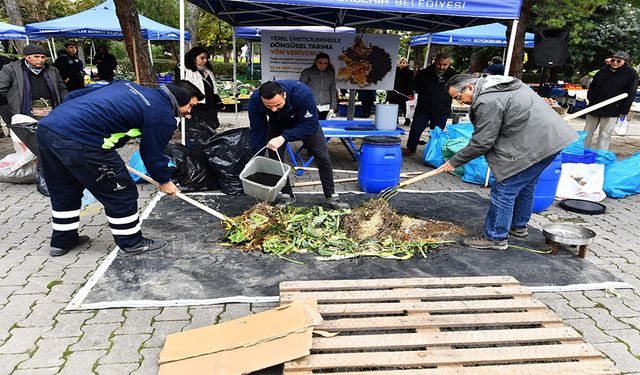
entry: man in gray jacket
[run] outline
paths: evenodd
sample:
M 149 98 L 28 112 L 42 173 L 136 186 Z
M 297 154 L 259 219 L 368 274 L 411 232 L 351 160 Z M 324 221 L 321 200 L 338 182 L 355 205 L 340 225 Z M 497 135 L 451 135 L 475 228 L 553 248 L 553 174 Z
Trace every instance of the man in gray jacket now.
M 57 69 L 46 63 L 46 52 L 42 47 L 32 44 L 24 47 L 23 52 L 24 58 L 6 65 L 0 71 L 0 101 L 7 100 L 11 116 L 18 114 L 39 117 L 62 102 L 68 92 Z
M 525 84 L 515 78 L 494 75 L 480 78 L 463 74 L 452 77 L 446 84 L 447 91 L 453 98 L 471 106 L 470 115 L 474 128 L 474 132 L 468 145 L 457 153 L 438 169 L 448 172 L 484 154 L 496 180 L 491 192 L 489 212 L 486 217 L 484 234 L 478 237 L 466 238 L 463 242 L 468 246 L 479 249 L 504 250 L 508 248 L 507 236 L 524 237 L 528 235 L 527 225 L 530 220 L 535 189 L 539 176 L 561 150 L 578 138 L 577 133 L 540 97 Z

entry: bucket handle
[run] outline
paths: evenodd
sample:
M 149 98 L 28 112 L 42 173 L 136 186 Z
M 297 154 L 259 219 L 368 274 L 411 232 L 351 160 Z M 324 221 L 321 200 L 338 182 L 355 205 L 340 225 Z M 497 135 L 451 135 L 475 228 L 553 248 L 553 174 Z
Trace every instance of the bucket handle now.
M 275 152 L 281 165 L 281 167 L 283 175 L 284 177 L 285 173 L 284 166 L 279 154 L 276 150 Z M 255 154 L 253 156 L 250 160 L 253 160 L 259 154 L 268 147 L 266 145 L 262 148 Z

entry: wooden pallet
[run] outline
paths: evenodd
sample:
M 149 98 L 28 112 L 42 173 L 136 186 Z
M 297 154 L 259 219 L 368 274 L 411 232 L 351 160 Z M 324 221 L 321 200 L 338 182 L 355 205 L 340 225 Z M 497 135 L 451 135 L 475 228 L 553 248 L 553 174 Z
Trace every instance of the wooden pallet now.
M 431 278 L 284 282 L 280 284 L 281 303 L 285 304 L 295 300 L 314 299 L 318 301 L 318 308 L 325 321 L 316 329 L 338 334 L 333 337 L 314 337 L 311 355 L 285 364 L 284 373 L 288 375 L 335 374 L 343 375 L 366 374 L 372 375 L 447 374 L 539 374 L 618 374 L 612 363 L 593 347 L 583 341 L 579 333 L 572 328 L 564 325 L 559 317 L 538 300 L 513 277 L 468 277 L 463 278 Z

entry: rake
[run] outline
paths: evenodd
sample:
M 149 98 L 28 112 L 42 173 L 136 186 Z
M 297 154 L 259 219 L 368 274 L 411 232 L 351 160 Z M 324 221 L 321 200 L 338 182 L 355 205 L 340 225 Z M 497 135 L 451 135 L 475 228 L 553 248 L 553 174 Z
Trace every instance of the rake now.
M 399 189 L 411 184 L 422 180 L 436 175 L 444 171 L 439 167 L 438 169 L 433 170 L 412 178 L 408 180 L 402 182 L 397 185 L 389 187 L 381 191 L 379 195 L 379 199 L 382 199 L 388 201 L 398 193 Z

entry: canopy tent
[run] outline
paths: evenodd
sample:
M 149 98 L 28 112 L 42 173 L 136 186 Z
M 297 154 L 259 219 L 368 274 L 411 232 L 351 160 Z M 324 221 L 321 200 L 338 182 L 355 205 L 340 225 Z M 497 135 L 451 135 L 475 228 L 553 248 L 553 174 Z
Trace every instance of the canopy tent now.
M 69 16 L 44 22 L 29 24 L 24 27 L 28 36 L 61 37 L 77 37 L 100 38 L 119 39 L 123 38 L 121 27 L 115 11 L 115 5 L 113 0 L 107 0 L 107 1 L 88 10 Z M 147 40 L 180 40 L 180 30 L 159 23 L 141 15 L 139 17 L 143 38 Z M 191 39 L 188 32 L 184 34 L 186 40 Z
M 29 40 L 29 38 L 26 34 L 24 27 L 10 24 L 2 22 L 0 22 L 0 40 Z M 37 39 L 46 39 L 44 38 L 34 38 Z
M 508 43 L 506 36 L 507 27 L 499 23 L 491 23 L 493 24 L 482 25 L 469 27 L 445 32 L 433 33 L 432 40 L 432 44 L 471 46 L 487 46 L 506 47 Z M 410 46 L 417 46 L 427 44 L 430 34 L 428 33 L 410 38 Z M 525 48 L 534 48 L 534 33 L 526 33 L 525 38 Z
M 333 28 L 325 26 L 261 26 L 243 27 L 239 26 L 234 28 L 234 33 L 237 38 L 252 39 L 260 39 L 262 30 L 289 31 L 316 32 L 355 33 L 355 29 L 350 27 L 339 27 Z
M 359 0 L 188 0 L 233 26 L 250 26 L 254 25 L 275 26 L 319 26 L 335 27 L 339 26 L 360 27 L 372 27 L 384 29 L 439 32 L 479 24 L 489 23 L 489 19 L 518 19 L 522 0 L 505 0 L 488 2 L 484 0 L 448 1 L 422 0 L 396 0 L 392 1 L 374 0 L 367 1 Z
M 502 0 L 498 1 L 474 0 L 452 0 L 448 1 L 426 0 L 246 0 L 188 0 L 205 10 L 212 13 L 222 20 L 233 26 L 323 26 L 334 27 L 343 26 L 359 28 L 373 27 L 381 29 L 387 29 L 429 32 L 431 33 L 490 23 L 490 19 L 513 19 L 513 23 L 506 63 L 510 65 L 522 0 Z M 184 32 L 184 23 L 185 7 L 184 0 L 180 0 L 180 30 Z M 181 66 L 184 67 L 184 43 L 181 38 Z M 233 56 L 236 55 L 235 32 L 233 38 Z M 234 58 L 234 82 L 236 77 Z M 185 73 L 181 68 L 181 77 Z

